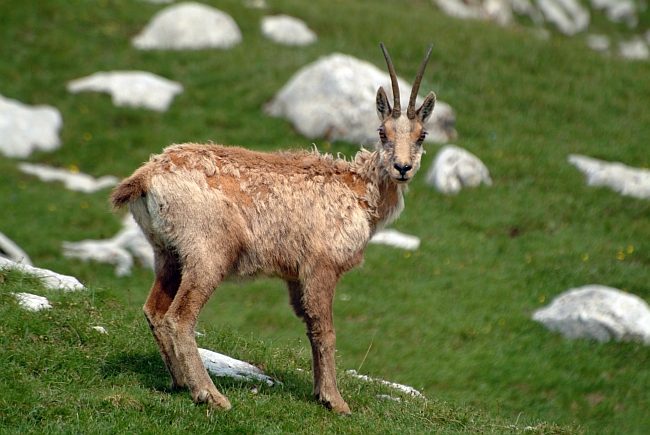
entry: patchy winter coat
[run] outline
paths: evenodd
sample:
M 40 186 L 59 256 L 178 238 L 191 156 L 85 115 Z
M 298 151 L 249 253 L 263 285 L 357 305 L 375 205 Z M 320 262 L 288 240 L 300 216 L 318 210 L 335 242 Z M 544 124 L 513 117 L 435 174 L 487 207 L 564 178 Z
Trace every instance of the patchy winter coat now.
M 335 337 L 332 316 L 334 290 L 341 275 L 362 262 L 364 249 L 375 231 L 398 217 L 403 208 L 403 193 L 419 166 L 425 132 L 422 126 L 433 110 L 435 95 L 431 92 L 420 109 L 414 109 L 415 97 L 428 55 L 419 72 L 407 113 L 402 115 L 394 71 L 387 53 L 382 44 L 393 82 L 395 99 L 392 109 L 382 88 L 378 90 L 377 109 L 381 121 L 380 138 L 375 151 L 362 150 L 350 161 L 312 151 L 262 153 L 235 147 L 191 144 L 173 145 L 147 163 L 114 189 L 111 200 L 115 208 L 128 204 L 134 217 L 154 249 L 156 277 L 144 310 L 175 387 L 189 387 L 195 403 L 206 402 L 215 407 L 230 408 L 230 403 L 217 390 L 202 364 L 193 333 L 199 313 L 219 283 L 228 276 L 252 276 L 260 273 L 279 277 L 287 282 L 294 312 L 305 322 L 312 347 L 314 374 L 314 395 L 320 401 L 338 413 L 351 413 L 337 388 L 334 370 Z

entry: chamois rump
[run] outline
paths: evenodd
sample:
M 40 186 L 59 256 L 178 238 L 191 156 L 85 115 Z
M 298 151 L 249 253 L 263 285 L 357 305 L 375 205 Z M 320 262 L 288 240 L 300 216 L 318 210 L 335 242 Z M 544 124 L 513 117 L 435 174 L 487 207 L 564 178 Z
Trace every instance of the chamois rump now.
M 380 120 L 379 138 L 374 151 L 362 150 L 349 161 L 311 151 L 263 153 L 240 148 L 189 143 L 167 147 L 162 154 L 156 155 L 117 186 L 110 197 L 114 209 L 127 205 L 153 248 L 155 257 L 155 279 L 143 310 L 175 388 L 188 387 L 195 403 L 206 403 L 215 408 L 231 408 L 229 400 L 218 391 L 202 363 L 194 336 L 194 330 L 199 313 L 222 280 L 228 276 L 249 276 L 261 273 L 279 277 L 287 282 L 290 302 L 297 316 L 305 322 L 312 350 L 313 366 L 313 396 L 335 413 L 350 414 L 350 409 L 338 391 L 335 374 L 335 337 L 332 308 L 335 288 L 342 274 L 361 263 L 367 243 L 377 229 L 395 220 L 403 209 L 403 192 L 419 168 L 426 131 L 424 125 L 434 109 L 435 95 L 432 91 L 416 111 L 415 104 L 419 87 L 432 47 L 428 51 L 416 77 L 406 112 L 402 112 L 396 75 L 386 48 L 381 44 L 391 78 L 393 98 L 392 109 L 383 87 L 378 89 L 375 106 Z

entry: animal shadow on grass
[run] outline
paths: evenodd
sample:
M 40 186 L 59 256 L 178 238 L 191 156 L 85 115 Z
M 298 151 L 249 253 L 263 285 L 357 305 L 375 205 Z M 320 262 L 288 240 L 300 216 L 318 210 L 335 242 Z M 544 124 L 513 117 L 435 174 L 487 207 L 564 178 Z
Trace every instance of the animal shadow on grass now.
M 187 389 L 175 390 L 171 388 L 171 378 L 158 352 L 145 353 L 123 352 L 108 357 L 103 365 L 102 370 L 106 379 L 114 379 L 116 383 L 120 383 L 120 378 L 130 378 L 134 375 L 138 382 L 145 388 L 161 392 L 173 394 L 187 394 Z M 308 402 L 313 401 L 311 394 L 312 383 L 310 371 L 292 371 L 274 370 L 273 373 L 267 373 L 276 383 L 270 387 L 266 382 L 254 380 L 242 380 L 226 377 L 210 376 L 218 389 L 226 395 L 236 393 L 237 390 L 244 391 L 250 391 L 255 387 L 258 392 L 270 395 L 280 395 L 292 397 Z

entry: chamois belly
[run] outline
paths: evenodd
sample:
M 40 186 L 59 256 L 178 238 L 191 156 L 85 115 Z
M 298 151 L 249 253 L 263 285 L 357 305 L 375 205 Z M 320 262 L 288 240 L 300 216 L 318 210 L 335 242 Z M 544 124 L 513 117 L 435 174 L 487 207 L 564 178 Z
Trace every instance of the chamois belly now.
M 302 207 L 288 201 L 267 198 L 264 209 L 243 210 L 248 215 L 245 220 L 248 227 L 246 245 L 233 268 L 233 273 L 242 276 L 255 274 L 260 272 L 285 278 L 298 279 L 303 271 L 310 270 L 314 267 L 327 265 L 339 271 L 344 272 L 360 264 L 363 258 L 363 252 L 370 236 L 370 227 L 362 210 L 357 207 L 348 207 L 325 209 L 318 204 Z

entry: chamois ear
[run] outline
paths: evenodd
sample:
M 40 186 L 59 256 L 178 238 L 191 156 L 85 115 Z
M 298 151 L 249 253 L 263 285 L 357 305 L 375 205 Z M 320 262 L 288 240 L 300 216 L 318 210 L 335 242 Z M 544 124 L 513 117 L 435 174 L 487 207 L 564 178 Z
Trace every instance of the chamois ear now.
M 436 96 L 434 92 L 430 92 L 426 98 L 422 105 L 416 112 L 416 114 L 421 123 L 424 124 L 430 117 L 433 112 L 436 100 Z
M 377 114 L 380 120 L 380 121 L 384 122 L 391 114 L 392 110 L 388 101 L 387 96 L 383 88 L 384 87 L 379 87 L 377 94 L 376 101 L 376 106 Z

